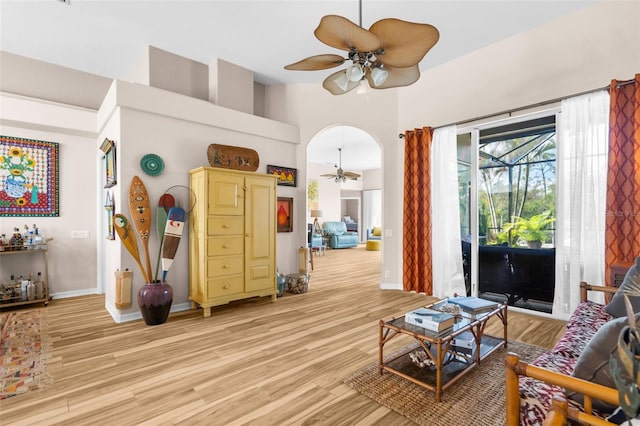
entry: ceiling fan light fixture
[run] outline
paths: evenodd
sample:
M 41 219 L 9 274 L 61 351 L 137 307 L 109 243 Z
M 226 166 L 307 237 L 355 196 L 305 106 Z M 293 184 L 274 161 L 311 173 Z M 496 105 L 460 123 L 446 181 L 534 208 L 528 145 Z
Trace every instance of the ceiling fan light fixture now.
M 298 70 L 321 70 L 338 66 L 347 61 L 354 62 L 345 70 L 338 73 L 345 73 L 348 80 L 347 85 L 339 85 L 337 73 L 329 76 L 323 81 L 323 87 L 334 95 L 342 95 L 356 88 L 363 78 L 367 79 L 371 88 L 382 89 L 407 86 L 416 82 L 420 75 L 418 64 L 439 40 L 439 32 L 434 25 L 409 22 L 394 18 L 387 18 L 377 21 L 367 30 L 362 27 L 362 0 L 359 0 L 359 26 L 344 17 L 333 15 L 325 15 L 314 32 L 317 39 L 329 46 L 348 52 L 346 59 L 334 54 L 316 55 L 286 66 L 285 69 Z
M 356 90 L 356 94 L 361 95 L 368 94 L 370 90 L 369 89 L 369 85 L 365 79 L 363 79 L 362 81 L 361 79 L 359 86 Z
M 350 81 L 355 82 L 360 81 L 364 75 L 364 72 L 362 68 L 359 64 L 355 63 L 353 65 L 348 68 L 347 67 L 346 73 L 347 77 Z
M 334 78 L 334 82 L 342 91 L 346 91 L 348 87 L 349 83 L 349 79 L 347 76 L 346 70 L 345 72 L 339 73 L 335 79 Z
M 384 83 L 387 79 L 389 74 L 389 72 L 385 70 L 381 67 L 375 67 L 371 69 L 371 78 L 375 86 L 377 87 Z

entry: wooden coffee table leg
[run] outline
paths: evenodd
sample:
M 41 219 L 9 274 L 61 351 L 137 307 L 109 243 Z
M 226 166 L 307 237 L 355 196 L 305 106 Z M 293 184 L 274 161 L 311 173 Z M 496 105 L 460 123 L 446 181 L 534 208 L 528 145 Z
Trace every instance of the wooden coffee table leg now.
M 442 386 L 442 377 L 443 355 L 442 346 L 441 341 L 435 344 L 437 345 L 436 352 L 436 390 L 435 388 L 436 396 L 436 402 L 441 402 Z
M 505 304 L 503 311 L 503 317 L 502 317 L 504 337 L 504 348 L 507 348 L 508 334 L 508 318 L 507 314 L 508 310 L 508 308 Z
M 383 349 L 384 345 L 383 334 L 384 323 L 381 319 L 379 322 L 379 352 L 378 356 L 379 366 L 379 372 L 381 376 L 383 373 Z

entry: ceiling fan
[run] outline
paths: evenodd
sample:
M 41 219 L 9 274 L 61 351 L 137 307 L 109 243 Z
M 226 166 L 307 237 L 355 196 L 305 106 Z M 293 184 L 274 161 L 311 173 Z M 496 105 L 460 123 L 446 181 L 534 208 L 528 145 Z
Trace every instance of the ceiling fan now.
M 360 176 L 360 174 L 348 171 L 344 171 L 342 168 L 341 159 L 341 154 L 342 148 L 338 148 L 339 154 L 339 165 L 333 165 L 337 168 L 336 173 L 332 174 L 323 174 L 320 176 L 329 178 L 334 179 L 336 183 L 344 183 L 348 179 L 353 180 L 357 180 Z
M 313 34 L 322 42 L 332 47 L 347 51 L 347 58 L 334 54 L 325 54 L 313 56 L 283 67 L 288 70 L 322 70 L 339 66 L 348 60 L 352 62 L 347 68 L 329 75 L 323 82 L 323 87 L 334 95 L 344 94 L 359 86 L 361 80 L 366 79 L 372 88 L 383 89 L 410 85 L 417 81 L 420 75 L 418 64 L 426 54 L 439 40 L 439 31 L 433 25 L 408 22 L 394 18 L 382 19 L 373 24 L 368 31 L 362 27 L 362 0 L 359 0 L 359 26 L 344 17 L 333 15 L 324 16 Z

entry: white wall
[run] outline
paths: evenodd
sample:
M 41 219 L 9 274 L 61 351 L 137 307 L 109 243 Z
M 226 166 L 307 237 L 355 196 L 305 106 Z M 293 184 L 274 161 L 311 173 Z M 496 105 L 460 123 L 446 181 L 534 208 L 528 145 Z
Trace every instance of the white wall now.
M 340 220 L 341 204 L 340 205 L 341 191 L 340 185 L 336 184 L 334 181 L 321 176 L 323 174 L 335 173 L 335 168 L 329 165 L 314 163 L 307 163 L 307 180 L 305 183 L 310 179 L 315 179 L 318 183 L 318 208 L 322 210 L 323 216 L 318 219 L 321 224 L 326 221 L 335 221 Z M 307 208 L 306 215 L 308 223 L 313 223 L 313 219 L 309 215 L 309 211 Z
M 115 81 L 100 110 L 98 126 L 101 130 L 100 138 L 114 139 L 118 145 L 118 183 L 113 189 L 117 212 L 124 212 L 128 217 L 128 191 L 132 177 L 137 174 L 144 183 L 150 197 L 154 217 L 158 200 L 170 187 L 180 185 L 170 191 L 187 211 L 190 207 L 188 202 L 189 170 L 208 165 L 207 148 L 213 142 L 256 149 L 260 157 L 259 173 L 266 173 L 266 164 L 294 167 L 297 144 L 297 128 L 223 108 L 212 104 L 154 88 Z M 133 299 L 144 282 L 136 262 L 118 241 L 104 241 L 104 270 L 101 275 L 105 280 L 107 307 L 117 322 L 141 317 L 136 303 L 129 309 L 115 309 L 114 270 L 127 268 L 133 271 Z M 188 309 L 188 236 L 185 232 L 166 280 L 175 288 L 172 310 Z M 277 264 L 280 272 L 289 273 L 297 271 L 297 238 L 306 239 L 306 227 L 297 226 L 296 232 L 277 234 Z M 140 158 L 147 153 L 157 154 L 164 160 L 165 166 L 163 173 L 155 177 L 146 176 L 140 169 Z M 155 230 L 154 218 L 149 243 L 152 265 L 155 270 L 159 242 Z M 294 196 L 295 188 L 280 186 L 276 188 L 278 196 Z M 293 201 L 303 204 L 304 198 Z
M 414 86 L 399 91 L 399 123 L 402 130 L 427 125 L 435 127 L 519 108 L 607 86 L 612 79 L 631 79 L 640 69 L 640 2 L 614 1 L 603 1 L 569 15 L 471 53 L 425 72 Z
M 300 174 L 302 165 L 306 164 L 306 146 L 319 131 L 335 125 L 347 125 L 357 127 L 370 134 L 381 148 L 382 168 L 391 172 L 385 174 L 385 181 L 383 193 L 385 242 L 382 252 L 382 271 L 389 271 L 388 278 L 383 278 L 382 287 L 399 288 L 401 281 L 402 238 L 398 230 L 402 229 L 401 217 L 398 213 L 402 200 L 402 150 L 397 147 L 402 146 L 402 142 L 398 140 L 398 107 L 398 90 L 372 90 L 368 95 L 358 95 L 355 91 L 341 96 L 333 96 L 318 84 L 298 84 L 283 86 L 267 86 L 266 116 L 282 122 L 299 125 L 301 143 L 296 156 Z M 297 215 L 306 215 L 303 209 Z
M 382 146 L 383 168 L 383 220 L 384 244 L 382 253 L 383 271 L 389 271 L 389 278 L 383 278 L 382 288 L 402 288 L 402 252 L 403 142 L 397 135 L 408 129 L 449 124 L 557 98 L 605 86 L 614 78 L 630 79 L 640 68 L 640 2 L 603 1 L 585 9 L 424 72 L 417 84 L 404 88 L 376 91 L 365 97 L 352 93 L 334 97 L 317 85 L 306 84 L 268 87 L 266 116 L 300 126 L 301 144 L 298 154 L 298 165 L 304 162 L 304 147 L 318 130 L 337 124 L 354 125 L 370 133 Z
M 405 88 L 373 91 L 364 97 L 353 93 L 335 97 L 316 84 L 267 86 L 265 90 L 265 115 L 269 120 L 211 105 L 205 102 L 138 85 L 128 85 L 119 98 L 107 100 L 97 115 L 99 126 L 73 108 L 52 109 L 47 102 L 2 99 L 0 122 L 1 134 L 61 142 L 61 216 L 37 221 L 55 240 L 52 250 L 52 287 L 55 292 L 68 293 L 96 290 L 95 260 L 112 259 L 105 262 L 110 277 L 115 266 L 134 268 L 131 260 L 110 242 L 103 242 L 102 227 L 97 220 L 103 200 L 101 188 L 96 178 L 99 161 L 97 146 L 106 135 L 129 148 L 124 148 L 124 169 L 119 172 L 119 185 L 126 185 L 138 167 L 139 155 L 150 152 L 159 153 L 167 162 L 166 175 L 148 180 L 155 198 L 170 184 L 187 183 L 186 170 L 206 163 L 206 145 L 216 143 L 253 147 L 261 154 L 260 171 L 265 171 L 266 163 L 298 168 L 298 187 L 278 187 L 278 196 L 294 197 L 294 233 L 278 233 L 278 266 L 281 272 L 296 271 L 296 248 L 306 243 L 306 189 L 307 169 L 306 146 L 316 133 L 332 125 L 352 125 L 367 131 L 381 145 L 383 162 L 382 176 L 384 245 L 382 253 L 382 269 L 389 272 L 389 278 L 383 278 L 382 287 L 400 288 L 402 280 L 402 238 L 403 142 L 397 136 L 406 130 L 427 125 L 438 126 L 541 102 L 608 85 L 610 79 L 629 79 L 640 70 L 640 2 L 604 1 L 578 12 L 424 72 L 417 84 Z M 4 60 L 0 87 L 22 93 L 26 76 L 32 75 L 33 61 L 23 67 L 18 60 L 8 69 Z M 73 91 L 78 79 L 63 79 L 57 69 L 48 86 L 52 89 Z M 169 279 L 183 286 L 186 260 L 182 256 Z M 70 232 L 79 228 L 92 230 L 89 240 L 70 240 Z M 0 228 L 7 229 L 24 221 L 2 217 Z M 179 288 L 176 303 L 184 303 L 184 289 Z M 37 73 L 37 79 L 45 81 L 48 73 Z M 105 253 L 97 253 L 96 245 L 105 247 Z M 77 102 L 89 103 L 82 96 Z M 118 203 L 122 204 L 122 194 L 118 194 Z M 128 132 L 120 135 L 120 127 Z
M 97 232 L 96 223 L 98 208 L 103 201 L 97 198 L 95 188 L 97 178 L 96 163 L 99 155 L 95 145 L 95 112 L 80 108 L 1 93 L 0 98 L 0 108 L 2 115 L 0 122 L 0 135 L 54 142 L 59 143 L 59 217 L 0 217 L 0 232 L 7 234 L 15 227 L 23 228 L 25 224 L 38 226 L 47 238 L 53 238 L 49 246 L 49 282 L 51 295 L 56 298 L 96 293 L 100 292 L 97 284 L 96 245 L 98 240 L 104 238 L 106 231 L 102 234 Z M 89 231 L 89 239 L 71 239 L 72 231 Z M 20 265 L 19 256 L 12 256 L 10 260 L 17 262 L 12 268 L 26 271 L 30 266 Z M 4 270 L 7 264 L 3 261 L 0 278 L 4 282 L 13 271 Z

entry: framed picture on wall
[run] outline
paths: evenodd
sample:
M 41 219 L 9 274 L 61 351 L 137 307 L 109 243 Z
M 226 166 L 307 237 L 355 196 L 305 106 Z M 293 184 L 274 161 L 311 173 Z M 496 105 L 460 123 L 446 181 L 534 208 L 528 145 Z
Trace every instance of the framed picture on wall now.
M 267 174 L 271 174 L 276 176 L 278 178 L 277 185 L 284 186 L 288 186 L 297 187 L 297 169 L 271 165 L 267 165 Z
M 0 216 L 17 216 L 34 217 L 59 216 L 59 143 L 27 139 L 8 136 L 0 136 Z
M 105 183 L 104 188 L 109 188 L 115 186 L 117 182 L 116 179 L 116 155 L 115 142 L 109 139 L 105 139 L 102 144 L 100 148 L 105 155 Z
M 293 198 L 285 197 L 278 197 L 277 200 L 276 210 L 277 226 L 277 232 L 293 232 L 293 222 L 292 218 L 293 206 Z

